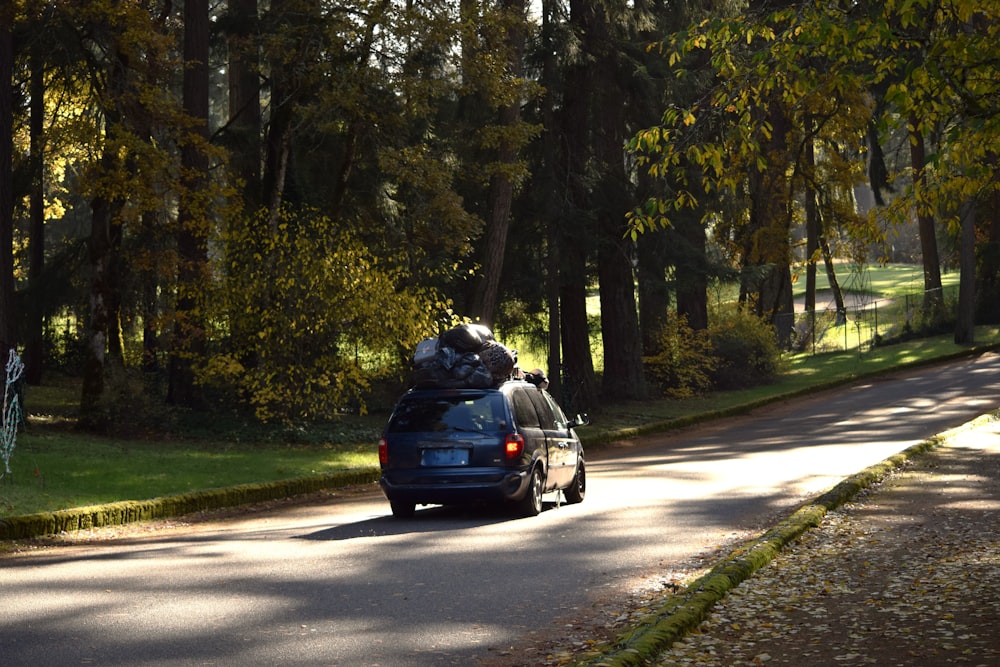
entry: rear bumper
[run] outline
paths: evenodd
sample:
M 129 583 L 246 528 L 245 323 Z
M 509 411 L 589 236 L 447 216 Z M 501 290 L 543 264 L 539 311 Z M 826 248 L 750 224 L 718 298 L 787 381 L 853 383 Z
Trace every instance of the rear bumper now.
M 485 469 L 481 470 L 464 470 L 458 475 L 454 471 L 412 470 L 399 471 L 384 470 L 379 482 L 383 492 L 389 500 L 399 502 L 410 502 L 421 505 L 428 504 L 455 504 L 471 502 L 499 502 L 520 500 L 528 491 L 528 471 Z

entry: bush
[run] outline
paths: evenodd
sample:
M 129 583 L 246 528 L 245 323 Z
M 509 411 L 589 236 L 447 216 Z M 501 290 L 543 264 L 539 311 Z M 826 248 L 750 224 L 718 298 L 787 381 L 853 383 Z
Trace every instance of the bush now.
M 715 387 L 719 389 L 739 389 L 767 383 L 773 380 L 780 371 L 781 359 L 775 328 L 770 324 L 750 313 L 740 310 L 725 315 L 720 323 L 710 327 L 708 333 L 716 363 L 711 375 Z
M 206 390 L 239 399 L 262 422 L 283 422 L 290 425 L 329 419 L 345 411 L 366 412 L 365 398 L 371 388 L 372 370 L 406 363 L 399 350 L 411 350 L 434 329 L 435 317 L 451 305 L 432 290 L 412 287 L 406 267 L 393 259 L 375 256 L 351 228 L 314 211 L 287 208 L 273 224 L 263 213 L 261 218 L 232 223 L 220 261 L 220 274 L 224 276 L 209 299 L 214 347 L 199 369 L 198 379 Z
M 706 391 L 712 387 L 711 374 L 717 363 L 712 354 L 712 344 L 704 331 L 694 331 L 687 323 L 686 317 L 672 313 L 668 313 L 667 321 L 656 340 L 660 350 L 657 354 L 642 358 L 647 374 L 670 398 L 686 398 Z

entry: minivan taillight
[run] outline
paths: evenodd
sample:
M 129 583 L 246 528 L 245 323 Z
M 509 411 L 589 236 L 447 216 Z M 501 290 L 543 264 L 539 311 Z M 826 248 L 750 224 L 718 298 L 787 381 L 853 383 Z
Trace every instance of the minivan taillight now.
M 511 460 L 520 458 L 524 450 L 524 438 L 520 434 L 514 433 L 509 433 L 506 438 L 505 445 L 505 452 L 507 460 Z
M 388 451 L 387 442 L 384 437 L 379 440 L 378 447 L 378 455 L 380 464 L 384 465 L 388 463 Z

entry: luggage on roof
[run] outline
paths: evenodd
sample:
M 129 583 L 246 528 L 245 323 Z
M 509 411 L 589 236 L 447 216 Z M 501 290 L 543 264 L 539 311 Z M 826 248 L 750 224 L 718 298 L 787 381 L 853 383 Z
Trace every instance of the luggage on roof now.
M 516 367 L 516 352 L 496 341 L 490 329 L 480 324 L 463 324 L 448 330 L 436 338 L 429 338 L 419 343 L 413 357 L 413 385 L 420 387 L 465 388 L 486 388 L 495 387 L 511 377 Z

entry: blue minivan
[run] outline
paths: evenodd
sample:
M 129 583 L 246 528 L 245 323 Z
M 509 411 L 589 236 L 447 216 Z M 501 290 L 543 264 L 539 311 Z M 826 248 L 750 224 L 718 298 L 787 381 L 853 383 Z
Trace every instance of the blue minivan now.
M 543 493 L 561 491 L 567 503 L 582 502 L 587 487 L 583 447 L 574 429 L 589 422 L 582 416 L 569 420 L 545 388 L 523 380 L 508 380 L 495 388 L 473 389 L 412 388 L 397 403 L 377 447 L 381 469 L 380 484 L 395 517 L 413 517 L 416 505 L 482 503 L 510 503 L 525 517 L 541 513 Z

